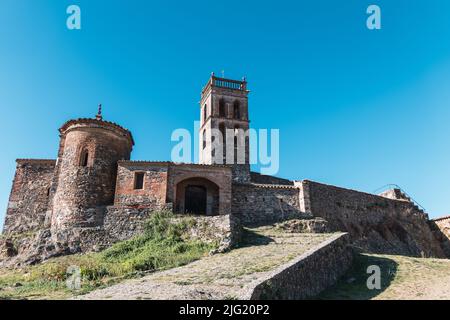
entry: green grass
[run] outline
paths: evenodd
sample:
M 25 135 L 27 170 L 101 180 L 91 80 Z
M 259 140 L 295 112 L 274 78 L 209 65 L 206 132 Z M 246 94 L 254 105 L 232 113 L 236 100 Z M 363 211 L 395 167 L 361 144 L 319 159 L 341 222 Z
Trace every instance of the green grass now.
M 385 256 L 381 256 L 365 254 L 357 254 L 349 271 L 340 280 L 336 285 L 324 291 L 317 299 L 346 300 L 348 299 L 355 300 L 365 300 L 374 298 L 389 287 L 396 276 L 398 266 L 397 262 Z M 368 290 L 367 286 L 367 280 L 369 276 L 367 273 L 367 268 L 372 265 L 379 266 L 381 271 L 381 289 Z
M 0 299 L 53 299 L 66 298 L 76 294 L 86 293 L 96 288 L 107 286 L 117 282 L 122 279 L 136 277 L 148 272 L 167 269 L 183 265 L 199 259 L 218 246 L 214 243 L 207 243 L 190 239 L 187 235 L 187 229 L 195 222 L 189 218 L 183 218 L 173 221 L 173 214 L 169 212 L 155 212 L 145 224 L 144 233 L 129 240 L 117 243 L 103 252 L 81 255 L 68 256 L 52 259 L 44 263 L 19 270 L 0 270 Z M 82 282 L 81 291 L 73 292 L 68 289 L 65 282 L 68 276 L 67 269 L 71 266 L 76 266 L 80 268 Z
M 358 254 L 355 258 L 352 268 L 347 273 L 334 287 L 328 289 L 317 298 L 322 299 L 355 299 L 360 300 L 373 299 L 394 300 L 427 299 L 441 299 L 448 300 L 450 297 L 450 260 L 446 259 L 423 258 L 389 255 L 363 254 Z M 367 280 L 369 276 L 366 269 L 372 265 L 376 265 L 380 267 L 381 273 L 381 289 L 377 289 L 369 290 L 367 286 Z

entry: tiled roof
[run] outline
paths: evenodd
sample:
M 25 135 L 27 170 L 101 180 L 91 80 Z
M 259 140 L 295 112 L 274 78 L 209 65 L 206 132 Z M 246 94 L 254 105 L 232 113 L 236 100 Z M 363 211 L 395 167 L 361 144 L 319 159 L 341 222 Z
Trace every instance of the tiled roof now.
M 434 219 L 432 220 L 434 221 L 439 221 L 443 220 L 450 219 L 450 215 L 442 217 Z
M 179 163 L 168 161 L 157 161 L 137 160 L 119 160 L 118 163 L 129 164 L 144 164 L 142 165 L 149 164 L 149 165 L 154 164 L 173 165 L 178 166 L 176 165 L 185 166 L 206 167 L 212 167 L 229 168 L 228 166 L 215 164 L 216 165 L 206 164 L 185 163 Z
M 89 124 L 95 124 L 109 127 L 117 129 L 124 132 L 131 140 L 133 145 L 134 145 L 134 141 L 131 132 L 127 129 L 113 122 L 108 121 L 89 118 L 80 118 L 76 119 L 73 119 L 68 121 L 63 124 L 59 130 L 62 134 L 66 129 L 72 125 L 80 123 Z

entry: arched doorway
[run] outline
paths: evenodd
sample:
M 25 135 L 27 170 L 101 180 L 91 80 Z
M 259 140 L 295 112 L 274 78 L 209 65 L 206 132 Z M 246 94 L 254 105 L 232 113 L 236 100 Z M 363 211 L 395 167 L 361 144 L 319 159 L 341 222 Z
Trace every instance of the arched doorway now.
M 207 191 L 206 187 L 197 185 L 187 185 L 185 189 L 185 204 L 184 213 L 193 214 L 206 215 L 207 209 Z
M 213 182 L 205 178 L 189 178 L 180 182 L 176 186 L 176 190 L 175 211 L 179 213 L 205 215 L 219 215 L 219 187 Z

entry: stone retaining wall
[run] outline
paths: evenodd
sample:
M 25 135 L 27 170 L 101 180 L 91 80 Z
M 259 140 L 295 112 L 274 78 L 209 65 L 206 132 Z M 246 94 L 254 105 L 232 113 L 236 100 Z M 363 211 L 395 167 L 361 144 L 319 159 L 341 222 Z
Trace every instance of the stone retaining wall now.
M 193 222 L 189 231 L 190 235 L 193 239 L 198 239 L 206 242 L 210 242 L 214 241 L 219 243 L 222 251 L 236 244 L 239 240 L 241 232 L 239 221 L 230 215 L 206 216 L 191 216 L 175 215 L 174 222 L 184 218 L 190 219 Z M 152 210 L 148 209 L 122 208 L 114 207 L 109 207 L 105 216 L 104 230 L 111 243 L 125 240 L 142 233 L 144 229 L 145 221 L 152 215 Z M 166 210 L 171 209 L 167 206 Z
M 349 232 L 353 244 L 369 252 L 385 254 L 394 254 L 423 257 L 446 257 L 440 245 L 434 236 L 428 224 L 428 217 L 410 201 L 390 199 L 385 197 L 305 180 L 303 183 L 311 212 L 316 217 L 321 217 L 328 221 L 329 228 L 333 231 Z
M 310 298 L 316 296 L 330 286 L 334 285 L 341 276 L 350 268 L 353 258 L 352 250 L 349 246 L 349 239 L 348 234 L 337 234 L 317 247 L 309 251 L 297 258 L 273 271 L 263 279 L 251 285 L 248 290 L 240 299 L 262 300 L 271 299 L 294 300 Z

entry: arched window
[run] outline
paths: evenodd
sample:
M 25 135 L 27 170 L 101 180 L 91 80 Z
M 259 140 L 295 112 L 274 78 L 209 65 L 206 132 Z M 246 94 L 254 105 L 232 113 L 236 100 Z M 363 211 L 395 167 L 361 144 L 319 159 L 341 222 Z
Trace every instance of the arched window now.
M 240 104 L 238 100 L 236 100 L 233 105 L 233 118 L 235 119 L 239 119 L 241 118 L 240 109 Z
M 225 117 L 226 113 L 225 112 L 225 102 L 223 98 L 222 97 L 219 101 L 219 116 L 221 117 Z
M 204 130 L 203 133 L 203 149 L 207 148 L 206 147 L 206 142 L 207 144 L 206 139 L 206 130 Z
M 89 157 L 89 152 L 87 150 L 83 150 L 80 157 L 80 166 L 85 167 L 89 166 L 88 165 Z
M 219 130 L 221 134 L 222 138 L 222 145 L 223 151 L 222 156 L 223 154 L 223 160 L 222 164 L 225 164 L 226 162 L 226 134 L 225 125 L 224 123 L 220 123 L 219 126 Z
M 207 117 L 207 104 L 205 104 L 203 110 L 203 122 L 205 122 Z
M 238 162 L 238 143 L 239 127 L 237 124 L 234 129 L 234 163 L 237 164 Z

